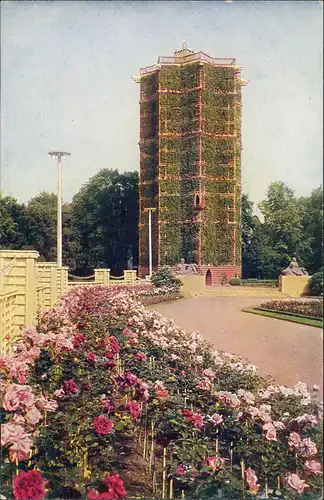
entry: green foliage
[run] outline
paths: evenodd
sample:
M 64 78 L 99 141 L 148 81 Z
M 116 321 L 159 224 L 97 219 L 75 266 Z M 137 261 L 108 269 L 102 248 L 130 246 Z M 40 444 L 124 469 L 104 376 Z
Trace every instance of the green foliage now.
M 176 277 L 173 273 L 171 268 L 167 266 L 164 266 L 153 273 L 151 281 L 156 287 L 169 286 L 175 287 L 178 291 L 180 289 L 181 283 L 182 285 L 181 280 Z
M 237 286 L 242 284 L 242 280 L 240 278 L 234 277 L 229 280 L 229 284 L 233 286 Z
M 323 251 L 322 247 L 323 237 L 323 187 L 321 186 L 313 191 L 309 197 L 298 198 L 298 206 L 300 211 L 302 227 L 303 227 L 303 238 L 305 243 L 303 248 L 299 249 L 299 255 L 304 265 L 311 274 L 321 267 L 323 262 Z
M 323 267 L 321 270 L 316 273 L 313 274 L 310 281 L 311 289 L 313 295 L 323 295 Z
M 126 268 L 127 260 L 131 253 L 136 259 L 137 254 L 138 238 L 137 230 L 138 222 L 138 176 L 137 172 L 125 172 L 121 174 L 116 170 L 103 169 L 88 181 L 73 199 L 71 214 L 71 228 L 78 244 L 79 250 L 75 257 L 77 270 L 90 270 L 96 267 L 107 267 L 120 272 Z

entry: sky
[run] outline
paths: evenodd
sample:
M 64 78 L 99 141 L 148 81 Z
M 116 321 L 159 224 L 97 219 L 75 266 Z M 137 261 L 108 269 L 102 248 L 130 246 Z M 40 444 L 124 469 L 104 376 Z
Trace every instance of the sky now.
M 84 183 L 103 168 L 117 169 L 121 172 L 139 170 L 139 86 L 130 77 L 139 75 L 140 68 L 156 63 L 158 56 L 172 56 L 185 39 L 189 48 L 206 53 L 213 57 L 236 57 L 238 65 L 242 67 L 242 77 L 250 83 L 243 88 L 242 159 L 242 188 L 256 204 L 263 200 L 270 182 L 283 181 L 299 196 L 306 196 L 322 183 L 323 141 L 323 104 L 322 85 L 323 63 L 323 2 L 312 1 L 218 1 L 99 1 L 27 1 L 1 1 L 1 188 L 4 195 L 12 195 L 23 203 L 42 191 L 56 192 L 57 166 L 47 155 L 50 150 L 66 150 L 72 155 L 63 162 L 63 200 L 70 201 Z

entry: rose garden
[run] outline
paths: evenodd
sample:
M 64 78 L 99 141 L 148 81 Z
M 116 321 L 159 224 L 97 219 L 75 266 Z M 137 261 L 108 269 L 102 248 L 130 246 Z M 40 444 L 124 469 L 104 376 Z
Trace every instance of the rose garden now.
M 217 350 L 200 335 L 182 330 L 158 313 L 148 309 L 144 304 L 178 296 L 179 288 L 177 279 L 166 288 L 146 284 L 133 287 L 112 287 L 104 286 L 78 287 L 66 294 L 54 308 L 39 314 L 35 328 L 25 329 L 11 356 L 2 357 L 0 363 L 2 404 L 1 417 L 2 466 L 1 471 L 2 496 L 7 499 L 78 498 L 299 498 L 322 498 L 322 449 L 321 438 L 322 410 L 317 387 L 310 389 L 300 381 L 292 389 L 259 375 L 256 367 L 234 355 Z

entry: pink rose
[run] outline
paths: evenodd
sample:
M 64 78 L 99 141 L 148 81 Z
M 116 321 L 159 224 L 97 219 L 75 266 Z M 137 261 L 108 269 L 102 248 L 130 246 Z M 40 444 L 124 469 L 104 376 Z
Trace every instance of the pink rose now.
M 246 480 L 248 483 L 250 488 L 253 493 L 257 493 L 257 492 L 260 487 L 257 483 L 258 478 L 257 477 L 255 471 L 250 467 L 245 470 Z
M 96 357 L 94 353 L 93 352 L 89 352 L 86 356 L 87 361 L 91 362 L 89 363 L 94 363 L 96 359 Z
M 3 404 L 4 409 L 8 411 L 15 411 L 20 407 L 24 407 L 28 408 L 33 406 L 35 399 L 30 386 L 26 385 L 10 384 L 8 388 L 4 397 Z
M 31 449 L 32 444 L 32 440 L 26 435 L 24 437 L 15 443 L 10 447 L 9 452 L 10 459 L 12 462 L 16 460 L 23 460 L 27 458 Z
M 210 467 L 214 469 L 214 470 L 218 470 L 224 466 L 225 460 L 226 459 L 216 456 L 212 456 L 214 457 L 206 457 L 205 460 L 205 465 Z
M 300 450 L 302 455 L 308 457 L 312 456 L 316 454 L 317 454 L 317 448 L 315 443 L 311 441 L 311 439 L 310 438 L 306 438 L 302 440 L 300 444 Z
M 146 361 L 147 359 L 147 357 L 145 353 L 141 352 L 137 352 L 136 355 L 136 360 L 139 361 Z
M 289 448 L 297 450 L 299 448 L 301 441 L 300 435 L 299 434 L 295 432 L 291 432 L 289 436 L 288 443 Z
M 321 463 L 315 460 L 307 460 L 305 464 L 305 470 L 308 472 L 318 475 L 322 474 L 321 469 Z
M 203 379 L 205 380 L 200 381 L 198 385 L 195 387 L 199 388 L 203 390 L 209 391 L 210 390 L 212 386 L 210 381 L 207 379 Z
M 212 415 L 209 420 L 211 420 L 209 421 L 215 425 L 218 425 L 222 423 L 223 421 L 223 417 L 217 413 L 216 413 Z
M 176 470 L 175 473 L 175 475 L 180 476 L 186 476 L 186 472 L 183 467 L 179 465 Z
M 12 444 L 17 442 L 22 439 L 27 435 L 24 428 L 19 424 L 14 423 L 12 422 L 8 422 L 10 423 L 1 424 L 1 446 L 5 446 L 8 444 Z
M 276 435 L 276 430 L 274 425 L 270 422 L 263 424 L 263 430 L 266 431 L 267 431 L 265 437 L 268 441 L 275 441 L 277 440 Z
M 287 483 L 289 486 L 291 488 L 295 490 L 299 493 L 302 494 L 305 488 L 308 487 L 304 480 L 301 480 L 298 474 L 289 474 L 287 477 Z
M 42 417 L 41 413 L 40 412 L 36 407 L 37 406 L 34 406 L 27 411 L 26 419 L 28 423 L 32 425 L 36 425 L 40 420 Z
M 216 377 L 216 373 L 214 372 L 210 369 L 205 369 L 202 374 L 205 377 L 211 379 L 209 380 L 214 380 Z
M 199 428 L 199 429 L 203 427 L 204 423 L 203 422 L 203 417 L 201 415 L 197 414 L 193 414 L 192 418 L 192 422 L 195 427 Z

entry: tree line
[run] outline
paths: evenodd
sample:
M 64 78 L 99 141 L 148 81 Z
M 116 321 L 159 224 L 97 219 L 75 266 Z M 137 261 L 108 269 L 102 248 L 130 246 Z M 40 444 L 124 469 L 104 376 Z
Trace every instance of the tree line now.
M 120 173 L 116 170 L 103 169 L 86 183 L 73 198 L 72 203 L 63 203 L 63 264 L 69 266 L 73 274 L 84 276 L 92 273 L 95 267 L 109 267 L 113 274 L 118 274 L 131 263 L 136 267 L 138 262 L 138 172 Z M 323 196 L 323 187 L 316 188 L 308 197 L 297 198 L 291 189 L 281 182 L 270 183 L 265 199 L 258 205 L 262 218 L 254 215 L 254 204 L 245 193 L 242 197 L 242 266 L 243 278 L 275 279 L 281 270 L 289 264 L 292 255 L 296 254 L 299 263 L 312 274 L 322 266 Z M 56 261 L 56 195 L 52 193 L 42 192 L 23 205 L 14 198 L 0 194 L 0 249 L 36 249 L 40 255 L 40 260 L 49 261 Z

